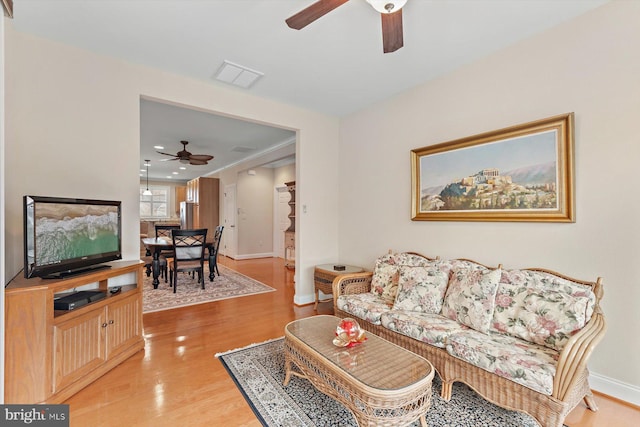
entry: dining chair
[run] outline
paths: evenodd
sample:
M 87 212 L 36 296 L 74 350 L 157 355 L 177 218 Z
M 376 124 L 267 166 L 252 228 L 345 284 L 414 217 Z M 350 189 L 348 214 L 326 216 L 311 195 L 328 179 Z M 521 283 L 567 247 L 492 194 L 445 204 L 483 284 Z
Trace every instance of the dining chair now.
M 172 234 L 174 254 L 173 258 L 169 260 L 169 273 L 170 283 L 173 288 L 173 292 L 176 293 L 177 285 L 178 272 L 197 272 L 198 276 L 198 280 L 201 284 L 201 288 L 204 289 L 204 266 L 206 242 L 207 229 L 199 229 L 189 230 L 180 229 L 173 230 Z
M 155 225 L 155 237 L 158 238 L 167 238 L 170 240 L 172 236 L 172 231 L 178 229 L 180 229 L 180 225 L 172 224 L 171 225 L 167 224 L 157 224 L 159 225 Z
M 140 258 L 144 265 L 146 276 L 150 278 L 152 271 L 153 256 L 141 256 Z M 167 272 L 167 268 L 168 260 L 162 255 L 159 259 L 159 263 L 160 277 L 164 278 L 166 284 L 168 275 Z
M 172 237 L 172 231 L 175 230 L 180 229 L 180 225 L 176 224 L 155 224 L 155 235 L 156 239 L 163 238 L 171 241 Z M 169 259 L 174 257 L 174 253 L 173 250 L 163 250 L 160 254 L 160 264 L 161 274 L 164 278 L 166 284 L 167 281 L 167 271 Z
M 213 253 L 211 257 L 213 261 L 210 267 L 211 269 L 211 273 L 215 272 L 218 276 L 220 275 L 219 270 L 217 264 L 218 252 L 224 226 L 217 226 L 214 232 L 214 236 L 212 246 Z

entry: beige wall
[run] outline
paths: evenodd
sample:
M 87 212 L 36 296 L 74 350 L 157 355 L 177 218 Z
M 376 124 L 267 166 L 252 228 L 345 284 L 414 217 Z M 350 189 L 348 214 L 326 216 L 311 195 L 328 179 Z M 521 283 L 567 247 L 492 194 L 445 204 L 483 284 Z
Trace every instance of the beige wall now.
M 640 250 L 640 200 L 633 189 L 640 156 L 638 121 L 640 114 L 640 56 L 638 52 L 640 37 L 640 2 L 614 2 L 564 25 L 511 47 L 430 83 L 423 85 L 344 119 L 341 130 L 340 165 L 340 261 L 372 267 L 375 258 L 389 250 L 412 250 L 431 256 L 471 258 L 492 265 L 503 263 L 505 268 L 546 267 L 578 278 L 594 280 L 601 275 L 605 282 L 603 306 L 609 326 L 608 332 L 591 359 L 594 388 L 612 393 L 640 404 L 640 340 L 631 337 L 640 337 L 640 270 L 638 266 Z M 411 222 L 410 217 L 410 150 L 568 112 L 575 112 L 576 223 L 531 223 Z
M 332 160 L 338 148 L 339 119 L 252 96 L 247 92 L 181 77 L 102 56 L 14 31 L 9 20 L 5 23 L 6 51 L 6 153 L 13 161 L 6 165 L 6 175 L 13 178 L 6 186 L 6 251 L 7 278 L 14 276 L 22 268 L 22 195 L 29 194 L 123 200 L 123 256 L 128 259 L 137 258 L 139 249 L 139 170 L 140 100 L 142 96 L 299 131 L 295 149 L 300 166 L 306 165 L 299 175 L 301 197 L 319 197 L 329 209 L 299 218 L 299 228 L 311 230 L 304 235 L 308 242 L 298 254 L 300 260 L 296 272 L 296 303 L 302 304 L 313 301 L 312 269 L 320 258 L 337 255 L 337 164 Z M 332 172 L 329 178 L 325 177 L 327 168 Z
M 291 164 L 287 165 L 274 169 L 274 186 L 283 186 L 287 182 L 295 181 L 295 169 L 296 167 L 295 162 Z

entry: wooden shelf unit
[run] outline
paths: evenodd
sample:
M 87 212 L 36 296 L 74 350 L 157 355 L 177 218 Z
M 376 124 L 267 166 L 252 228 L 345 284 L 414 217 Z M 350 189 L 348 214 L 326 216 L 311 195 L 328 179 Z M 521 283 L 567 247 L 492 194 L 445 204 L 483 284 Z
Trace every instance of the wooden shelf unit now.
M 61 403 L 125 360 L 144 348 L 142 325 L 142 303 L 143 263 L 137 260 L 111 262 L 111 268 L 63 279 L 28 279 L 16 276 L 5 289 L 5 403 L 35 404 L 40 403 Z M 54 310 L 54 296 L 93 283 L 98 283 L 98 289 L 106 292 L 107 297 L 70 311 Z M 117 278 L 128 280 L 126 284 L 116 284 L 122 288 L 117 294 L 110 294 L 108 290 L 109 280 Z
M 290 213 L 287 215 L 290 221 L 290 225 L 285 232 L 285 259 L 286 261 L 285 266 L 291 269 L 295 269 L 295 217 L 296 209 L 295 189 L 296 191 L 295 181 L 285 183 L 290 194 L 291 198 L 288 204 L 290 208 Z

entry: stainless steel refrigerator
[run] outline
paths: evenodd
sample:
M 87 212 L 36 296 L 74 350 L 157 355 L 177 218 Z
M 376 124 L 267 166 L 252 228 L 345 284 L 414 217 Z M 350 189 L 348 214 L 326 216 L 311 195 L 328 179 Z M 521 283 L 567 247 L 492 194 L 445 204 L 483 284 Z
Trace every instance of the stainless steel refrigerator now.
M 182 229 L 194 229 L 194 215 L 195 203 L 184 201 L 180 203 L 180 221 Z

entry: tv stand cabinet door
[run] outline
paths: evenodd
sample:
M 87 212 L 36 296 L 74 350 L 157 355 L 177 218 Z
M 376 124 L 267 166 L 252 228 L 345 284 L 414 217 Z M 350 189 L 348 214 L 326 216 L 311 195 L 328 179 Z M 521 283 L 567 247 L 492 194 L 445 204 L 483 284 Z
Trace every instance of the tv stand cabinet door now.
M 54 394 L 76 381 L 88 375 L 97 368 L 104 364 L 106 359 L 105 341 L 106 327 L 106 309 L 102 307 L 54 326 L 54 373 L 53 378 Z
M 142 334 L 141 296 L 141 292 L 133 292 L 133 295 L 127 297 L 112 303 L 107 306 L 107 340 L 106 344 L 107 358 L 109 360 L 131 347 L 136 345 L 143 341 Z

